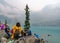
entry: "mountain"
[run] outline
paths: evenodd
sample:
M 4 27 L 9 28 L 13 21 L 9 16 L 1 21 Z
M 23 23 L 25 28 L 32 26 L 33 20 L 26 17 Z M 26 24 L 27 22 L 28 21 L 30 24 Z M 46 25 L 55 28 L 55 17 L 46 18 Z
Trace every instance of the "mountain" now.
M 6 19 L 7 21 L 10 26 L 15 24 L 17 21 L 18 20 L 11 18 L 6 17 L 8 16 L 0 15 L 0 20 L 3 24 L 4 23 Z

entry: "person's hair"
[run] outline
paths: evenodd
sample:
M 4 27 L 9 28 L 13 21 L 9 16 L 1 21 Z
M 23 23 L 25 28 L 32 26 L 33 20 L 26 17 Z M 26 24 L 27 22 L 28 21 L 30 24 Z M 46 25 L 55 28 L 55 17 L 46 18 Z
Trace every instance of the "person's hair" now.
M 18 23 L 17 21 L 16 26 L 19 26 L 17 27 L 21 26 L 19 22 Z

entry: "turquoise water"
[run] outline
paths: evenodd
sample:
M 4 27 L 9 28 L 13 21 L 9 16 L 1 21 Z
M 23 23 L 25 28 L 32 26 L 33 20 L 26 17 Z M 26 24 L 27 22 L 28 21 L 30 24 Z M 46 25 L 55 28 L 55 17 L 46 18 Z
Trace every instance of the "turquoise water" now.
M 56 26 L 32 26 L 31 29 L 33 33 L 35 33 L 39 34 L 40 38 L 45 38 L 43 39 L 48 41 L 48 43 L 60 43 L 60 27 Z M 51 36 L 48 36 L 49 33 Z
M 31 28 L 29 29 L 31 29 L 33 33 L 35 33 L 39 34 L 40 38 L 44 38 L 43 39 L 48 41 L 48 43 L 60 43 L 60 27 L 58 26 L 31 26 Z M 48 36 L 49 33 L 51 36 Z M 12 26 L 12 25 L 11 24 L 11 26 Z

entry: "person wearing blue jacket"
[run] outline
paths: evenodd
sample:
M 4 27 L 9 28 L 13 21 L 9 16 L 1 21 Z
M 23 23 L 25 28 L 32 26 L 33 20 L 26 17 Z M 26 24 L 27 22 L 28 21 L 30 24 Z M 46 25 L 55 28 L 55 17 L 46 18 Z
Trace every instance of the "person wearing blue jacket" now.
M 8 25 L 5 25 L 5 31 L 7 35 L 7 39 L 10 38 L 10 29 Z
M 36 38 L 39 38 L 39 35 L 35 33 L 34 34 Z
M 35 33 L 34 34 L 35 38 L 36 37 L 35 43 L 40 43 L 39 35 Z
M 32 31 L 29 29 L 27 29 L 26 32 L 27 35 L 30 36 L 32 35 Z
M 28 35 L 32 35 L 32 33 L 30 29 L 28 32 Z

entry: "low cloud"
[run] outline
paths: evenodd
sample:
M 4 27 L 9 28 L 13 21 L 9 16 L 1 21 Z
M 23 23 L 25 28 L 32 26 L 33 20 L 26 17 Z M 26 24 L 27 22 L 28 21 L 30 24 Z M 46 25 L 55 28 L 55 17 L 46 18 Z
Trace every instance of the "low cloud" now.
M 3 15 L 8 17 L 11 18 L 19 17 L 21 15 L 22 11 L 21 12 L 18 8 L 14 7 L 8 3 L 4 0 L 0 0 L 0 15 Z

